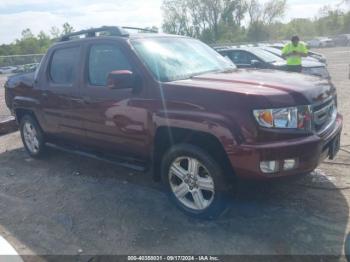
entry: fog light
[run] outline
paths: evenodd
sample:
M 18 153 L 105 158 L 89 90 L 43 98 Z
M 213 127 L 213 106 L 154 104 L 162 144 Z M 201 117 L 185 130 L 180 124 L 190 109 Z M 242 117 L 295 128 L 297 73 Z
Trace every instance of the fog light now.
M 279 171 L 279 165 L 278 161 L 264 161 L 260 162 L 260 168 L 263 173 L 275 173 Z
M 283 168 L 285 171 L 295 169 L 297 167 L 297 163 L 296 159 L 287 159 L 283 161 L 285 162 L 284 163 Z

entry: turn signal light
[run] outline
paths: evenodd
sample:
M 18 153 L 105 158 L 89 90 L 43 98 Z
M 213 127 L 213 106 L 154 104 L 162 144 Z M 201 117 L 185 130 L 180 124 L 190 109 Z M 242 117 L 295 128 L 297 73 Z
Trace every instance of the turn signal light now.
M 270 174 L 276 173 L 280 171 L 289 171 L 297 168 L 298 166 L 298 159 L 287 159 L 280 161 L 281 160 L 265 161 L 261 161 L 260 164 L 260 169 L 263 173 Z
M 284 160 L 283 170 L 284 169 L 286 171 L 294 169 L 297 167 L 297 163 L 296 159 L 286 159 L 288 160 Z

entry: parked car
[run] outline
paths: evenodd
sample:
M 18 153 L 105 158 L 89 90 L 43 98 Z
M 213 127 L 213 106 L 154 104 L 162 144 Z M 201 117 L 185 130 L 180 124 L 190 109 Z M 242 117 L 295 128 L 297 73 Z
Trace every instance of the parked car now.
M 25 73 L 34 72 L 38 66 L 40 64 L 38 63 L 30 63 L 32 64 L 27 64 L 18 66 L 16 70 L 14 70 L 14 73 Z
M 330 47 L 334 47 L 335 45 L 334 41 L 330 38 L 326 37 L 317 37 L 317 38 L 307 41 L 307 45 L 311 48 L 319 48 Z
M 151 170 L 155 180 L 162 180 L 171 200 L 185 213 L 198 217 L 215 218 L 225 209 L 227 191 L 233 190 L 238 178 L 268 180 L 312 172 L 324 158 L 334 158 L 338 151 L 343 117 L 337 113 L 336 89 L 329 81 L 316 77 L 273 70 L 240 70 L 214 50 L 198 40 L 180 36 L 157 34 L 129 34 L 120 27 L 103 27 L 67 35 L 49 49 L 36 72 L 11 77 L 5 84 L 6 104 L 18 121 L 24 146 L 31 157 L 45 157 L 45 148 L 49 146 L 115 162 L 121 166 L 141 171 Z M 103 32 L 109 30 L 110 36 L 96 36 L 96 32 Z M 88 37 L 71 40 L 80 34 Z
M 269 52 L 274 54 L 282 58 L 282 49 L 280 49 L 268 46 L 264 46 L 260 48 L 262 49 Z M 305 61 L 317 62 L 319 65 L 319 63 L 318 59 L 314 58 L 310 56 L 305 56 L 307 57 L 302 57 L 302 61 L 304 62 Z
M 336 36 L 333 40 L 336 46 L 350 46 L 350 34 L 343 34 Z
M 286 71 L 287 69 L 287 65 L 286 60 L 279 56 L 268 51 L 264 50 L 264 47 L 253 47 L 249 48 L 236 48 L 222 49 L 218 49 L 218 52 L 224 56 L 226 56 L 234 62 L 238 68 L 244 68 L 267 69 L 272 69 Z M 326 79 L 330 76 L 324 64 L 318 62 L 308 61 L 302 61 L 302 73 L 305 74 L 318 76 Z M 278 52 L 282 52 L 276 48 Z
M 311 57 L 304 57 L 306 58 L 302 58 L 302 73 L 307 74 L 319 76 L 325 78 L 330 78 L 330 75 L 327 69 L 325 64 L 319 62 L 318 60 Z M 283 59 L 282 55 L 282 51 L 278 49 L 270 47 L 264 47 L 260 48 L 271 53 Z
M 16 69 L 16 67 L 12 66 L 6 66 L 4 67 L 0 67 L 0 74 L 8 74 L 13 73 Z
M 327 60 L 325 56 L 322 54 L 317 52 L 311 51 L 309 49 L 308 56 L 309 57 L 311 57 L 318 60 L 321 63 L 327 64 Z M 270 47 L 275 48 L 281 50 L 283 49 L 284 45 L 285 44 L 281 44 L 275 43 L 277 44 L 267 45 Z

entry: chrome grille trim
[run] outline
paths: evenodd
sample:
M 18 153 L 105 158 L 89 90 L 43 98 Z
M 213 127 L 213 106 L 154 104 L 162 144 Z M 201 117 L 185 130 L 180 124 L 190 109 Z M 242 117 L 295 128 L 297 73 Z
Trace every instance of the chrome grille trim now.
M 314 131 L 318 134 L 320 134 L 324 132 L 333 125 L 336 119 L 337 115 L 337 109 L 334 97 L 331 97 L 319 103 L 313 105 L 312 107 L 313 123 L 313 127 Z

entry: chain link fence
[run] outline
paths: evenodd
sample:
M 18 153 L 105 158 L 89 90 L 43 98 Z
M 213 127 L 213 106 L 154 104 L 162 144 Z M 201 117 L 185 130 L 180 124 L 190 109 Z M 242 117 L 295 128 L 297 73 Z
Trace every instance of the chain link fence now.
M 28 64 L 39 63 L 44 55 L 45 54 L 27 54 L 25 55 L 10 55 L 0 56 L 0 68 L 3 67 L 13 66 L 16 67 Z

